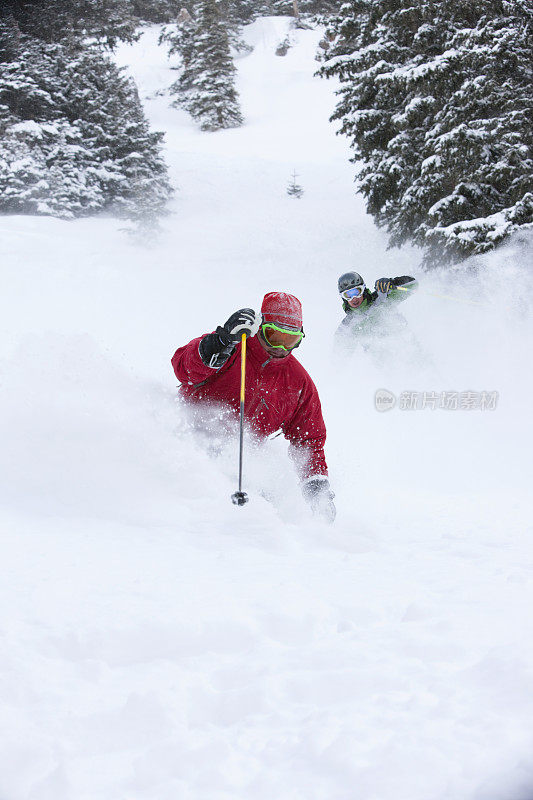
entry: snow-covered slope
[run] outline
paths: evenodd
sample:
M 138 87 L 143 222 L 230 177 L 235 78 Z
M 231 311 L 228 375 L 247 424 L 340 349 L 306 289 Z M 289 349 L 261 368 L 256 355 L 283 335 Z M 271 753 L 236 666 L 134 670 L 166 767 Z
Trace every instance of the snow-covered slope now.
M 136 76 L 154 126 L 167 130 L 167 155 L 178 190 L 160 240 L 145 247 L 129 239 L 115 220 L 62 221 L 0 217 L 2 292 L 0 323 L 1 540 L 0 625 L 0 797 L 4 800 L 106 800 L 113 798 L 172 800 L 352 800 L 529 800 L 533 791 L 533 564 L 530 496 L 531 413 L 531 278 L 518 245 L 485 259 L 481 277 L 469 269 L 419 276 L 415 251 L 390 252 L 354 193 L 349 151 L 327 120 L 334 105 L 333 86 L 313 78 L 318 32 L 298 31 L 285 59 L 273 55 L 289 21 L 261 19 L 246 31 L 255 51 L 238 62 L 245 127 L 215 134 L 200 133 L 183 112 L 168 109 L 168 98 L 157 93 L 174 79 L 154 28 L 117 56 Z M 265 290 L 294 291 L 304 303 L 306 339 L 298 354 L 320 388 L 328 430 L 328 459 L 339 512 L 334 527 L 309 518 L 280 438 L 245 456 L 245 484 L 252 500 L 243 510 L 232 507 L 238 449 L 231 441 L 218 459 L 209 457 L 177 405 L 170 357 L 176 347 L 221 322 L 237 307 L 258 306 Z M 383 275 L 418 274 L 421 290 L 400 308 L 409 325 L 386 347 L 337 352 L 332 337 L 342 315 L 336 292 L 337 275 L 354 267 L 370 282 Z M 375 390 L 402 392 L 498 391 L 496 410 L 401 410 L 376 413 Z M 285 195 L 293 169 L 306 194 L 299 201 Z

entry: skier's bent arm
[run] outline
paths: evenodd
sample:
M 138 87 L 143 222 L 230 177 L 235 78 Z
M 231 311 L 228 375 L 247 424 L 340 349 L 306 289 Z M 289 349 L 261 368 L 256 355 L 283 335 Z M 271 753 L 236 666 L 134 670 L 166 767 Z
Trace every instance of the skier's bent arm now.
M 316 388 L 309 378 L 302 390 L 298 407 L 290 420 L 283 427 L 285 436 L 291 445 L 289 451 L 302 481 L 314 476 L 322 476 L 327 478 L 328 472 L 324 451 L 326 436 L 326 429 L 324 424 L 320 402 Z
M 392 286 L 389 292 L 389 298 L 394 300 L 396 302 L 405 300 L 411 292 L 415 291 L 418 287 L 418 283 L 416 279 L 410 276 L 401 276 L 391 279 Z
M 172 363 L 176 376 L 182 383 L 193 384 L 202 382 L 225 364 L 234 351 L 243 334 L 247 336 L 254 333 L 259 325 L 254 309 L 244 308 L 233 313 L 223 326 L 219 326 L 215 331 L 193 340 L 187 345 L 177 350 L 172 359 Z
M 375 281 L 375 290 L 373 296 L 374 301 L 381 304 L 385 302 L 404 300 L 412 290 L 416 289 L 418 285 L 416 280 L 410 276 L 400 276 L 393 278 L 381 278 Z
M 201 357 L 199 350 L 200 345 L 205 337 L 198 337 L 176 351 L 172 359 L 172 365 L 176 376 L 182 384 L 196 384 L 202 382 L 213 373 L 213 369 L 209 366 L 205 364 Z
M 326 434 L 318 393 L 310 378 L 301 395 L 299 405 L 293 417 L 285 427 L 285 435 L 289 439 L 291 455 L 295 461 L 301 480 L 301 489 L 304 498 L 314 513 L 330 523 L 334 521 L 336 514 L 334 502 L 334 494 L 331 490 L 328 478 L 328 471 L 324 453 Z

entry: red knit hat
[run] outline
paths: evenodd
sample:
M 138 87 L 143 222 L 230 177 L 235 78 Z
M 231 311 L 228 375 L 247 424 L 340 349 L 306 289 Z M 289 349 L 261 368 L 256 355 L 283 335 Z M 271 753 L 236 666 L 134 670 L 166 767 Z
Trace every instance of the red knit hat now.
M 301 303 L 295 296 L 282 292 L 270 292 L 264 296 L 261 308 L 264 322 L 271 322 L 281 326 L 286 326 L 300 330 L 303 324 Z

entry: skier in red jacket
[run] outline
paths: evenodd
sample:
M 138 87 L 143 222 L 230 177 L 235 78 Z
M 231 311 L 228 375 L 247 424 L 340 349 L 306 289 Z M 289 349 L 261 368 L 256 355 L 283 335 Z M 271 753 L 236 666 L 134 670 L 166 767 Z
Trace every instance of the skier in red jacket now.
M 265 437 L 281 429 L 290 444 L 290 451 L 300 475 L 303 495 L 313 510 L 332 522 L 335 516 L 334 495 L 330 489 L 324 451 L 326 432 L 318 392 L 311 378 L 292 353 L 304 338 L 301 302 L 292 295 L 281 292 L 270 292 L 263 298 L 260 319 L 252 309 L 242 309 L 232 314 L 223 326 L 190 342 L 177 350 L 172 359 L 173 370 L 181 383 L 180 394 L 192 402 L 204 402 L 225 405 L 238 414 L 240 397 L 240 355 L 242 334 L 247 334 L 245 418 L 258 435 Z

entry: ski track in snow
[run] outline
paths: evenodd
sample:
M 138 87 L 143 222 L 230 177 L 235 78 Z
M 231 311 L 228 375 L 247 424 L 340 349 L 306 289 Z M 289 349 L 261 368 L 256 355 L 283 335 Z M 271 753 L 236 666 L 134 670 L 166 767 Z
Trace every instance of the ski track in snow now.
M 530 487 L 532 385 L 529 362 L 532 339 L 530 270 L 516 245 L 485 258 L 480 276 L 466 268 L 421 275 L 418 251 L 389 251 L 355 193 L 347 143 L 327 120 L 334 106 L 334 85 L 313 78 L 318 31 L 298 31 L 285 59 L 273 55 L 289 20 L 269 17 L 246 28 L 254 53 L 239 59 L 238 86 L 247 123 L 241 129 L 205 134 L 157 93 L 175 78 L 153 27 L 116 57 L 137 78 L 153 127 L 166 130 L 166 152 L 177 191 L 161 238 L 145 247 L 128 238 L 117 221 L 103 218 L 70 222 L 42 218 L 0 217 L 2 278 L 0 377 L 1 482 L 0 691 L 0 796 L 4 800 L 106 800 L 111 798 L 181 800 L 530 800 L 533 795 L 533 565 Z M 237 443 L 210 459 L 177 402 L 170 358 L 176 347 L 221 323 L 239 306 L 259 306 L 263 293 L 275 289 L 294 292 L 303 300 L 306 338 L 298 354 L 319 387 L 328 429 L 327 455 L 339 514 L 333 527 L 309 518 L 281 438 L 245 455 L 245 486 L 252 500 L 241 510 L 229 503 L 236 479 Z M 336 276 L 354 267 L 371 283 L 382 275 L 417 274 L 421 290 L 400 307 L 409 327 L 394 339 L 394 350 L 335 352 L 332 336 L 342 316 L 336 292 Z M 497 390 L 500 400 L 495 411 L 374 410 L 374 392 L 381 387 L 392 391 Z M 300 201 L 285 195 L 294 169 L 305 193 Z M 270 504 L 258 492 L 265 487 L 276 500 Z

